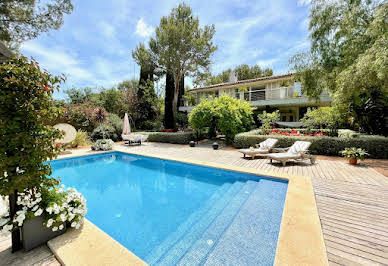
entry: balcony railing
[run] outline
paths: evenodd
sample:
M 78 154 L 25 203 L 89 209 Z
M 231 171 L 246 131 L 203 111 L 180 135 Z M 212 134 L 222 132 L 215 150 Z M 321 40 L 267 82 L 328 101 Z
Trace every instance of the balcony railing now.
M 243 93 L 243 98 L 239 98 L 250 102 L 257 101 L 275 100 L 288 99 L 298 97 L 302 96 L 301 95 L 300 91 L 296 90 L 293 86 L 289 87 L 282 87 L 278 88 L 266 89 L 251 90 Z M 187 108 L 188 104 L 187 101 L 183 101 L 185 102 L 180 105 L 182 106 L 186 106 Z M 198 104 L 200 100 L 198 101 L 197 99 L 197 104 Z M 213 97 L 215 96 L 210 96 Z
M 264 89 L 256 90 L 252 90 L 244 93 L 244 99 L 248 101 L 254 101 L 271 100 L 275 100 L 293 98 L 295 93 L 294 87 L 279 87 L 281 88 Z M 301 96 L 299 94 L 299 92 L 297 96 Z

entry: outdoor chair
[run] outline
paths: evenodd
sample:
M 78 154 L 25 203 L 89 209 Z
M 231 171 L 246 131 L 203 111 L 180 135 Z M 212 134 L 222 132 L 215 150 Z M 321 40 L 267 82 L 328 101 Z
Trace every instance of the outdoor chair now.
M 127 135 L 122 135 L 122 139 L 128 143 L 125 144 L 132 145 L 141 145 L 143 139 L 143 135 L 139 134 L 131 134 Z M 148 137 L 148 135 L 146 139 L 145 137 L 145 141 Z
M 293 160 L 297 161 L 306 160 L 310 160 L 311 164 L 315 164 L 316 157 L 308 153 L 308 150 L 311 144 L 311 142 L 303 141 L 296 141 L 291 147 L 285 148 L 284 149 L 278 148 L 276 150 L 281 152 L 277 153 L 273 153 L 267 154 L 266 158 L 270 159 L 270 164 L 274 160 L 282 163 L 283 166 L 285 166 L 287 161 Z
M 269 138 L 268 139 L 258 144 L 256 144 L 256 148 L 242 149 L 239 150 L 239 152 L 243 153 L 244 157 L 249 156 L 253 159 L 255 159 L 256 156 L 263 156 L 269 153 L 278 141 L 277 139 Z

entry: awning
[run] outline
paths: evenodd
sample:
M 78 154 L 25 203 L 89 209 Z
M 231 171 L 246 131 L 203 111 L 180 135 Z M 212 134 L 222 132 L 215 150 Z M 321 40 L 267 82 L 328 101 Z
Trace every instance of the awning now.
M 302 127 L 302 123 L 300 122 L 276 122 L 276 124 L 282 127 L 289 128 L 298 128 Z

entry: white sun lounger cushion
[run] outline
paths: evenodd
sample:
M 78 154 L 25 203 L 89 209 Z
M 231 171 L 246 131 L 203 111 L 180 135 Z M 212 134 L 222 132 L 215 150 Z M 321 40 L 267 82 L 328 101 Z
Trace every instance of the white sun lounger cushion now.
M 287 152 L 289 154 L 299 154 L 307 152 L 311 144 L 311 142 L 303 141 L 296 141 L 289 149 Z

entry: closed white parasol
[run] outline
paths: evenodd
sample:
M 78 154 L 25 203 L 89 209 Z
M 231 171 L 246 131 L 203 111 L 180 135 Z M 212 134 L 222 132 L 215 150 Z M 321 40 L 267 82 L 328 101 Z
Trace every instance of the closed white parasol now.
M 72 125 L 65 123 L 60 123 L 53 126 L 53 127 L 61 131 L 63 135 L 61 139 L 56 140 L 56 142 L 66 144 L 71 142 L 75 139 L 77 131 L 76 130 Z
M 131 134 L 131 128 L 129 122 L 128 114 L 126 113 L 125 112 L 124 121 L 122 135 L 125 135 L 123 136 Z

